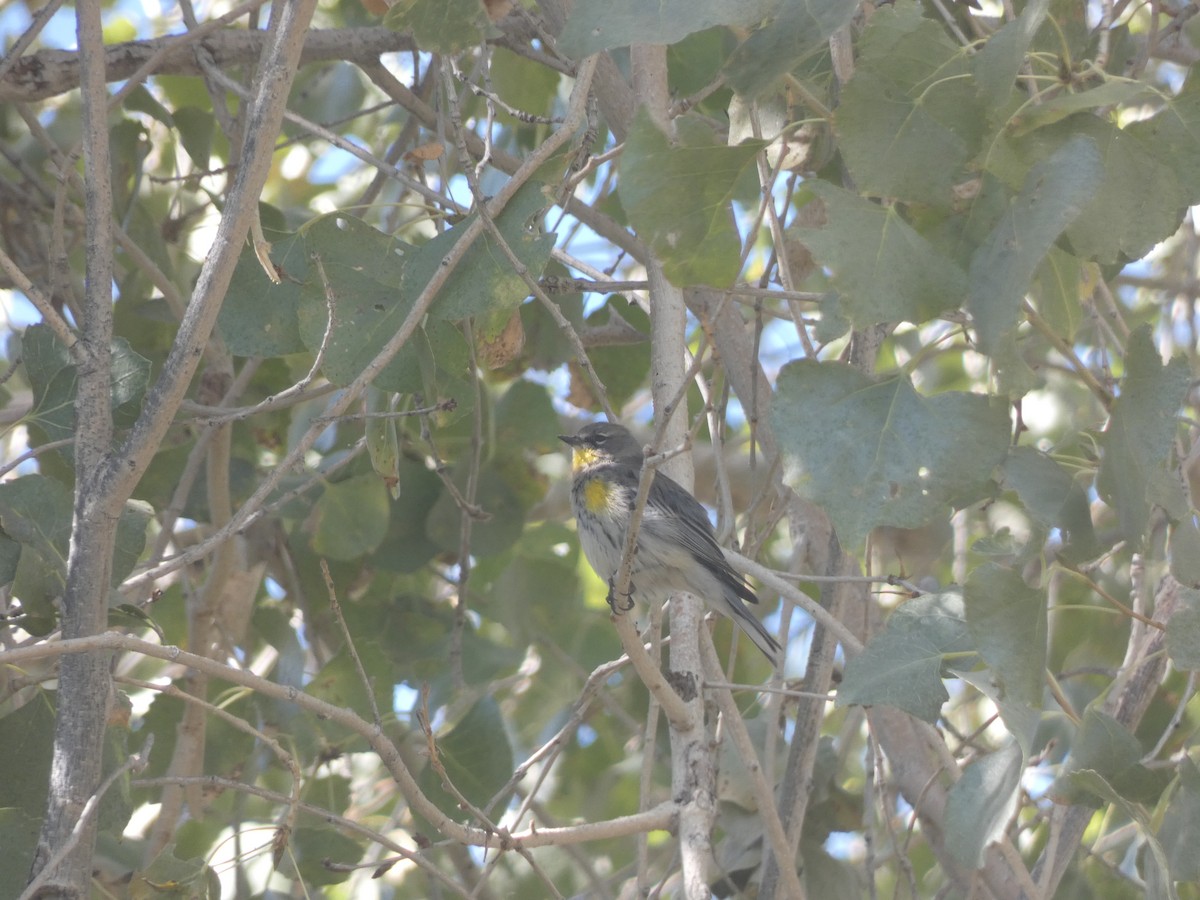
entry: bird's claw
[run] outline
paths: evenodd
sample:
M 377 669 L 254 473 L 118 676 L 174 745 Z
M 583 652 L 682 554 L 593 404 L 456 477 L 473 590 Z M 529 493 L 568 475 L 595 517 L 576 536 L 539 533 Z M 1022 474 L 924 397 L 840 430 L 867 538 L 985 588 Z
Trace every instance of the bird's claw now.
M 614 614 L 629 612 L 634 606 L 633 593 L 632 585 L 628 593 L 618 594 L 613 578 L 608 579 L 608 594 L 606 599 L 609 606 Z M 622 596 L 624 600 L 619 599 Z

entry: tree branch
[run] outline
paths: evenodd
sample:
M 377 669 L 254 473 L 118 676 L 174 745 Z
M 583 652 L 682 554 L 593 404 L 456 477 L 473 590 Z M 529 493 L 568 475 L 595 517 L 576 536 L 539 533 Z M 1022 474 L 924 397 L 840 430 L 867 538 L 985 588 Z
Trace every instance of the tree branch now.
M 234 668 L 206 657 L 184 651 L 174 646 L 164 646 L 115 632 L 109 632 L 89 637 L 37 644 L 0 653 L 0 666 L 18 665 L 37 659 L 102 651 L 132 652 L 198 670 L 209 676 L 246 687 L 266 697 L 293 704 L 322 719 L 328 720 L 360 736 L 380 758 L 415 811 L 430 821 L 445 837 L 463 844 L 509 851 L 520 845 L 526 848 L 583 843 L 672 828 L 677 805 L 670 801 L 641 812 L 604 821 L 554 828 L 531 827 L 521 832 L 503 834 L 462 824 L 447 817 L 424 795 L 390 738 L 352 710 L 321 700 L 294 687 L 282 685 L 245 670 Z
M 59 50 L 43 50 L 18 59 L 0 78 L 0 102 L 28 102 L 44 99 L 79 88 L 81 81 L 81 53 Z M 382 26 L 327 30 L 311 30 L 305 35 L 298 65 L 330 60 L 364 62 L 376 60 L 381 54 L 415 50 L 411 37 Z M 160 38 L 115 44 L 105 48 L 105 75 L 108 82 L 126 80 L 156 55 L 162 54 L 156 74 L 199 76 L 203 70 L 194 52 L 195 36 L 185 33 Z M 268 32 L 230 29 L 204 38 L 202 44 L 218 67 L 225 70 L 235 66 L 252 64 L 260 58 L 268 41 Z

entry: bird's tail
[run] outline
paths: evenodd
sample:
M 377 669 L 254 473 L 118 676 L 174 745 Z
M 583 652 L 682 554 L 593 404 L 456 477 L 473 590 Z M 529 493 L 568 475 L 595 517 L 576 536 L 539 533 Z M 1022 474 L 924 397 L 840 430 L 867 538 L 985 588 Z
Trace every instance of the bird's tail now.
M 753 616 L 741 602 L 735 599 L 726 603 L 727 607 L 731 616 L 734 620 L 767 658 L 774 668 L 777 664 L 782 647 L 759 620 Z

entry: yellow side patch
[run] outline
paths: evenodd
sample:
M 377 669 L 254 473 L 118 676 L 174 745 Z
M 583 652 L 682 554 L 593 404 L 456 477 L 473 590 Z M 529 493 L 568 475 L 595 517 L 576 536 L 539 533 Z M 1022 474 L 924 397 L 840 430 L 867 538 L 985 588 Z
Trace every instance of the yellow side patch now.
M 600 513 L 608 507 L 610 491 L 608 485 L 598 479 L 588 480 L 583 489 L 583 497 L 586 508 L 593 513 Z

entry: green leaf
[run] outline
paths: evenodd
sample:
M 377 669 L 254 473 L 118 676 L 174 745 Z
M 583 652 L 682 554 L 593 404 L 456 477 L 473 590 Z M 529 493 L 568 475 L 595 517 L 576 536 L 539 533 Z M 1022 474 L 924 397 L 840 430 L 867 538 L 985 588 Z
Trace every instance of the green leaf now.
M 1037 522 L 1048 528 L 1058 528 L 1062 530 L 1065 545 L 1061 551 L 1066 558 L 1073 560 L 1091 559 L 1101 551 L 1094 530 L 1087 496 L 1082 486 L 1061 466 L 1047 455 L 1030 447 L 1017 447 L 1012 450 L 1004 463 L 1003 482 L 1005 487 L 1015 490 L 1021 502 Z
M 472 523 L 470 552 L 481 557 L 500 553 L 507 549 L 519 538 L 525 523 L 525 507 L 518 492 L 522 486 L 519 482 L 530 477 L 528 472 L 517 474 L 504 470 L 499 460 L 492 460 L 480 467 L 475 503 L 489 518 Z M 461 549 L 461 518 L 464 513 L 450 493 L 446 491 L 440 494 L 427 520 L 427 535 L 446 552 L 455 553 Z M 460 492 L 465 490 L 469 460 L 455 468 L 452 477 Z
M 497 403 L 495 413 L 495 442 L 498 447 L 519 447 L 529 453 L 544 453 L 555 452 L 562 446 L 558 440 L 559 426 L 551 395 L 546 386 L 522 379 L 514 382 L 509 386 Z
M 30 418 L 46 436 L 48 442 L 74 437 L 77 372 L 67 349 L 61 345 L 47 326 L 33 325 L 26 329 L 22 338 L 22 351 L 27 374 L 34 394 L 34 407 Z M 116 427 L 129 427 L 138 414 L 148 381 L 151 366 L 150 361 L 134 352 L 125 338 L 116 338 L 111 345 L 110 378 L 110 402 Z M 69 450 L 62 455 L 68 459 L 74 458 Z
M 33 407 L 31 415 L 50 441 L 69 438 L 73 435 L 75 374 L 66 349 L 56 340 L 48 326 L 34 325 L 26 329 L 22 337 L 21 350 L 28 380 L 33 391 Z
M 466 407 L 466 397 L 455 396 L 455 389 L 460 383 L 461 376 L 470 370 L 470 352 L 462 333 L 454 324 L 438 319 L 427 319 L 424 325 L 416 330 L 410 340 L 376 378 L 373 385 L 383 390 L 404 394 L 421 393 L 427 402 L 454 398 Z
M 969 179 L 966 164 L 977 153 L 986 115 L 971 77 L 967 53 L 949 38 L 943 26 L 923 17 L 920 5 L 901 1 L 893 7 L 883 7 L 873 16 L 860 45 L 855 74 L 846 86 L 835 120 L 841 151 L 860 192 L 948 208 L 955 202 L 954 185 Z
M 173 126 L 173 118 L 170 112 L 142 85 L 138 85 L 124 98 L 123 105 L 126 109 L 145 113 L 169 128 Z
M 1183 584 L 1200 584 L 1200 526 L 1191 514 L 1173 522 L 1169 540 L 1168 552 L 1171 573 Z
M 833 270 L 833 282 L 841 292 L 841 308 L 859 329 L 875 323 L 905 321 L 921 324 L 947 309 L 956 308 L 965 300 L 967 289 L 966 274 L 951 260 L 941 254 L 901 217 L 896 207 L 875 204 L 825 182 L 813 181 L 809 185 L 825 205 L 827 224 L 820 228 L 797 227 L 792 229 L 820 263 Z
M 778 0 L 624 0 L 610 0 L 602 4 L 588 3 L 575 4 L 557 44 L 559 50 L 576 59 L 581 59 L 594 53 L 635 43 L 674 44 L 690 34 L 720 25 L 743 27 L 753 26 L 771 14 L 781 4 Z
M 962 777 L 952 785 L 947 796 L 944 829 L 947 847 L 960 864 L 969 869 L 982 868 L 988 846 L 1000 839 L 1016 808 L 1025 756 L 1017 741 L 1008 741 L 996 751 L 976 759 L 963 770 Z
M 1154 116 L 1128 125 L 1126 132 L 1155 154 L 1156 158 L 1169 168 L 1184 187 L 1185 195 L 1179 199 L 1186 205 L 1194 205 L 1200 198 L 1200 78 L 1193 72 L 1177 96 L 1168 100 L 1162 110 Z
M 212 112 L 192 106 L 183 106 L 175 110 L 173 118 L 178 130 L 180 141 L 185 151 L 199 170 L 208 170 L 210 162 L 215 121 Z
M 392 394 L 371 386 L 366 391 L 366 406 L 370 416 L 365 423 L 365 439 L 373 470 L 388 487 L 392 500 L 397 499 L 401 490 L 399 479 L 399 464 L 400 456 L 398 427 L 396 416 L 388 415 L 391 411 Z
M 330 381 L 342 387 L 352 382 L 395 335 L 411 309 L 415 294 L 405 294 L 400 287 L 406 261 L 415 249 L 380 232 L 361 220 L 337 213 L 312 222 L 304 232 L 306 250 L 321 260 L 321 266 L 309 265 L 309 276 L 300 295 L 299 328 L 304 344 L 314 353 L 324 346 L 322 370 Z M 319 272 L 323 269 L 329 286 L 322 283 Z M 332 316 L 326 290 L 331 293 Z
M 745 175 L 753 175 L 754 158 L 766 141 L 747 141 L 733 148 L 718 143 L 709 125 L 693 114 L 676 119 L 677 142 L 671 144 L 642 108 L 627 139 L 620 165 L 621 200 L 631 221 L 663 261 L 665 274 L 677 286 L 704 284 L 719 287 L 731 286 L 740 271 L 741 243 L 733 218 L 731 203 Z
M 787 463 L 786 482 L 826 508 L 845 547 L 859 547 L 870 530 L 882 524 L 908 528 L 924 525 L 956 503 L 972 502 L 980 497 L 994 468 L 1004 459 L 1008 444 L 1009 416 L 1006 404 L 994 398 L 950 391 L 931 397 L 920 396 L 906 378 L 898 377 L 875 381 L 846 365 L 802 360 L 786 365 L 779 378 L 772 416 Z
M 430 312 L 431 316 L 452 321 L 485 314 L 504 323 L 508 319 L 501 312 L 513 309 L 529 295 L 528 285 L 515 270 L 491 234 L 486 232 L 476 240 L 444 284 Z M 536 221 L 549 202 L 544 194 L 540 183 L 531 181 L 521 187 L 494 221 L 505 242 L 528 271 L 530 277 L 537 279 L 548 262 L 555 240 L 554 233 L 544 234 L 537 230 Z M 406 270 L 402 286 L 405 294 L 415 299 L 456 243 L 474 220 L 474 214 L 451 229 L 418 248 Z
M 1184 754 L 1179 763 L 1177 788 L 1163 815 L 1158 835 L 1167 859 L 1172 879 L 1190 882 L 1200 881 L 1200 854 L 1196 853 L 1195 836 L 1200 828 L 1200 770 L 1189 756 Z
M 615 408 L 623 407 L 643 385 L 650 368 L 650 354 L 642 344 L 615 344 L 590 348 L 588 354 L 598 378 L 607 390 L 609 399 Z M 572 387 L 571 402 L 582 408 L 599 409 L 599 404 L 591 395 L 591 386 L 577 364 L 572 362 Z M 634 328 L 644 334 L 649 334 L 649 317 L 637 306 L 629 304 L 627 310 L 623 303 L 619 314 Z M 601 327 L 609 321 L 609 313 L 604 309 L 598 309 L 586 318 L 586 325 Z M 605 303 L 613 304 L 619 298 L 612 296 Z
M 392 572 L 412 573 L 418 571 L 439 552 L 440 548 L 426 533 L 426 519 L 443 489 L 440 479 L 422 464 L 401 455 L 398 468 L 399 495 L 392 504 L 388 532 L 371 558 L 374 565 Z
M 41 822 L 40 815 L 35 815 L 18 808 L 0 806 L 0 843 L 11 860 L 33 860 L 37 848 Z M 7 865 L 0 868 L 0 896 L 21 897 L 29 879 L 28 867 L 21 865 Z M 32 776 L 25 771 L 26 758 L 18 761 L 5 758 L 5 766 L 19 766 L 22 772 L 22 781 L 32 781 Z
M 1152 340 L 1149 326 L 1143 326 L 1131 335 L 1127 345 L 1124 376 L 1106 428 L 1101 437 L 1103 455 L 1096 484 L 1099 495 L 1118 513 L 1122 535 L 1140 545 L 1146 528 L 1154 492 L 1161 491 L 1168 477 L 1167 464 L 1176 430 L 1178 412 L 1185 398 L 1190 379 L 1188 365 L 1182 357 L 1175 357 L 1165 366 L 1161 365 L 1159 353 Z
M 506 784 L 513 772 L 513 755 L 499 707 L 490 696 L 477 701 L 447 733 L 436 735 L 436 745 L 440 760 L 451 783 L 469 802 L 480 807 L 485 806 Z M 441 787 L 441 778 L 429 766 L 419 779 L 427 795 L 448 816 L 460 821 L 468 814 L 460 808 L 456 799 Z
M 1104 107 L 1140 102 L 1158 95 L 1149 85 L 1137 82 L 1115 80 L 1105 82 L 1092 89 L 1078 93 L 1063 93 L 1043 103 L 1028 106 L 1009 120 L 1008 126 L 1012 134 L 1019 136 L 1054 123 L 1078 112 L 1094 110 Z
M 1035 272 L 1032 294 L 1036 308 L 1056 334 L 1068 342 L 1073 341 L 1083 318 L 1080 296 L 1085 265 L 1076 257 L 1054 245 Z
M 1095 142 L 1103 163 L 1103 173 L 1096 178 L 1093 198 L 1065 232 L 1074 256 L 1107 265 L 1141 257 L 1155 244 L 1176 232 L 1188 200 L 1176 168 L 1161 161 L 1147 131 L 1123 130 L 1091 114 L 1083 112 L 1015 139 L 1002 134 L 990 149 L 983 165 L 1011 185 L 1021 184 L 1032 167 L 1054 155 L 1063 145 L 1087 137 Z
M 351 871 L 340 867 L 350 867 L 360 862 L 364 853 L 364 847 L 339 831 L 327 828 L 300 827 L 292 834 L 288 849 L 284 854 L 279 867 L 279 873 L 286 878 L 295 878 L 306 884 L 317 885 L 331 885 L 343 883 L 350 877 Z
M 72 492 L 62 483 L 39 474 L 31 474 L 0 484 L 0 526 L 10 538 L 31 549 L 65 577 L 67 559 L 73 515 Z
M 20 543 L 12 539 L 0 530 L 0 587 L 9 585 L 15 577 L 21 551 Z
M 1166 645 L 1168 655 L 1175 666 L 1180 669 L 1193 671 L 1200 669 L 1200 590 L 1192 588 L 1178 587 L 1180 607 L 1166 624 Z
M 374 473 L 367 473 L 327 485 L 314 507 L 315 523 L 312 542 L 314 553 L 337 560 L 352 560 L 374 551 L 380 544 L 387 533 L 389 518 L 388 496 L 386 487 Z
M 778 12 L 735 49 L 726 66 L 726 80 L 738 93 L 753 99 L 766 92 L 780 76 L 796 69 L 809 58 L 826 51 L 830 36 L 853 19 L 856 8 L 854 4 L 843 0 L 781 0 L 772 6 L 778 6 Z
M 252 248 L 248 246 L 243 249 L 218 316 L 218 327 L 229 351 L 238 356 L 267 358 L 302 352 L 306 347 L 300 331 L 299 316 L 302 282 L 311 277 L 302 235 L 268 232 L 266 236 L 272 243 L 271 255 L 282 280 L 277 285 L 268 278 Z
M 425 51 L 451 54 L 482 43 L 487 37 L 494 37 L 498 33 L 492 25 L 481 0 L 399 0 L 385 13 L 384 24 L 397 31 L 411 31 L 417 44 Z
M 836 703 L 838 707 L 850 705 L 887 705 L 906 711 L 930 723 L 937 722 L 942 705 L 949 697 L 942 680 L 942 671 L 946 654 L 964 654 L 971 650 L 961 595 L 950 592 L 922 595 L 899 606 L 887 621 L 883 631 L 871 640 L 861 653 L 847 661 Z
M 547 116 L 552 114 L 561 76 L 552 69 L 502 47 L 492 47 L 492 58 L 489 72 L 493 88 L 498 96 L 514 109 L 534 115 Z M 497 120 L 519 127 L 518 120 L 502 109 L 496 109 Z M 527 133 L 521 137 L 533 137 Z
M 1083 136 L 1070 139 L 1049 158 L 1031 169 L 1021 192 L 972 257 L 970 268 L 970 297 L 968 305 L 974 319 L 981 346 L 986 352 L 996 346 L 1002 337 L 1016 327 L 1021 305 L 1035 271 L 1063 231 L 1078 218 L 1094 195 L 1104 172 L 1095 143 Z
M 1030 0 L 1016 19 L 1007 23 L 992 35 L 972 60 L 972 66 L 981 94 L 991 109 L 996 110 L 1005 106 L 1011 94 L 1018 74 L 1025 61 L 1025 54 L 1046 16 L 1050 4 L 1049 0 Z
M 979 653 L 991 668 L 1004 700 L 1034 710 L 1041 710 L 1046 666 L 1048 625 L 1046 597 L 1043 592 L 1029 587 L 1019 573 L 990 561 L 972 571 L 963 590 L 964 604 L 968 627 Z M 1010 730 L 1023 750 L 1031 751 L 1033 733 L 1020 733 L 1010 724 Z
M 1100 772 L 1089 769 L 1075 772 L 1071 777 L 1072 784 L 1079 790 L 1086 792 L 1089 796 L 1114 805 L 1126 817 L 1135 823 L 1143 839 L 1147 852 L 1139 854 L 1146 884 L 1143 896 L 1150 900 L 1178 900 L 1166 854 L 1154 835 L 1147 815 L 1135 802 L 1131 802 L 1113 781 Z
M 18 709 L 0 718 L 0 763 L 9 771 L 20 772 L 20 777 L 0 778 L 0 810 L 11 808 L 19 810 L 28 816 L 39 820 L 44 815 L 54 738 L 54 709 L 49 700 L 52 695 L 38 694 Z
M 145 547 L 147 525 L 153 517 L 153 509 L 143 501 L 129 500 L 125 505 L 117 524 L 111 583 L 115 589 L 133 570 Z
M 1093 771 L 1110 782 L 1137 765 L 1142 755 L 1142 748 L 1137 739 L 1115 719 L 1090 705 L 1071 744 L 1071 752 L 1064 770 L 1051 787 L 1050 792 L 1057 802 L 1081 803 L 1086 800 L 1095 807 L 1094 798 L 1088 798 L 1088 790 L 1071 781 L 1071 775 L 1085 771 Z

